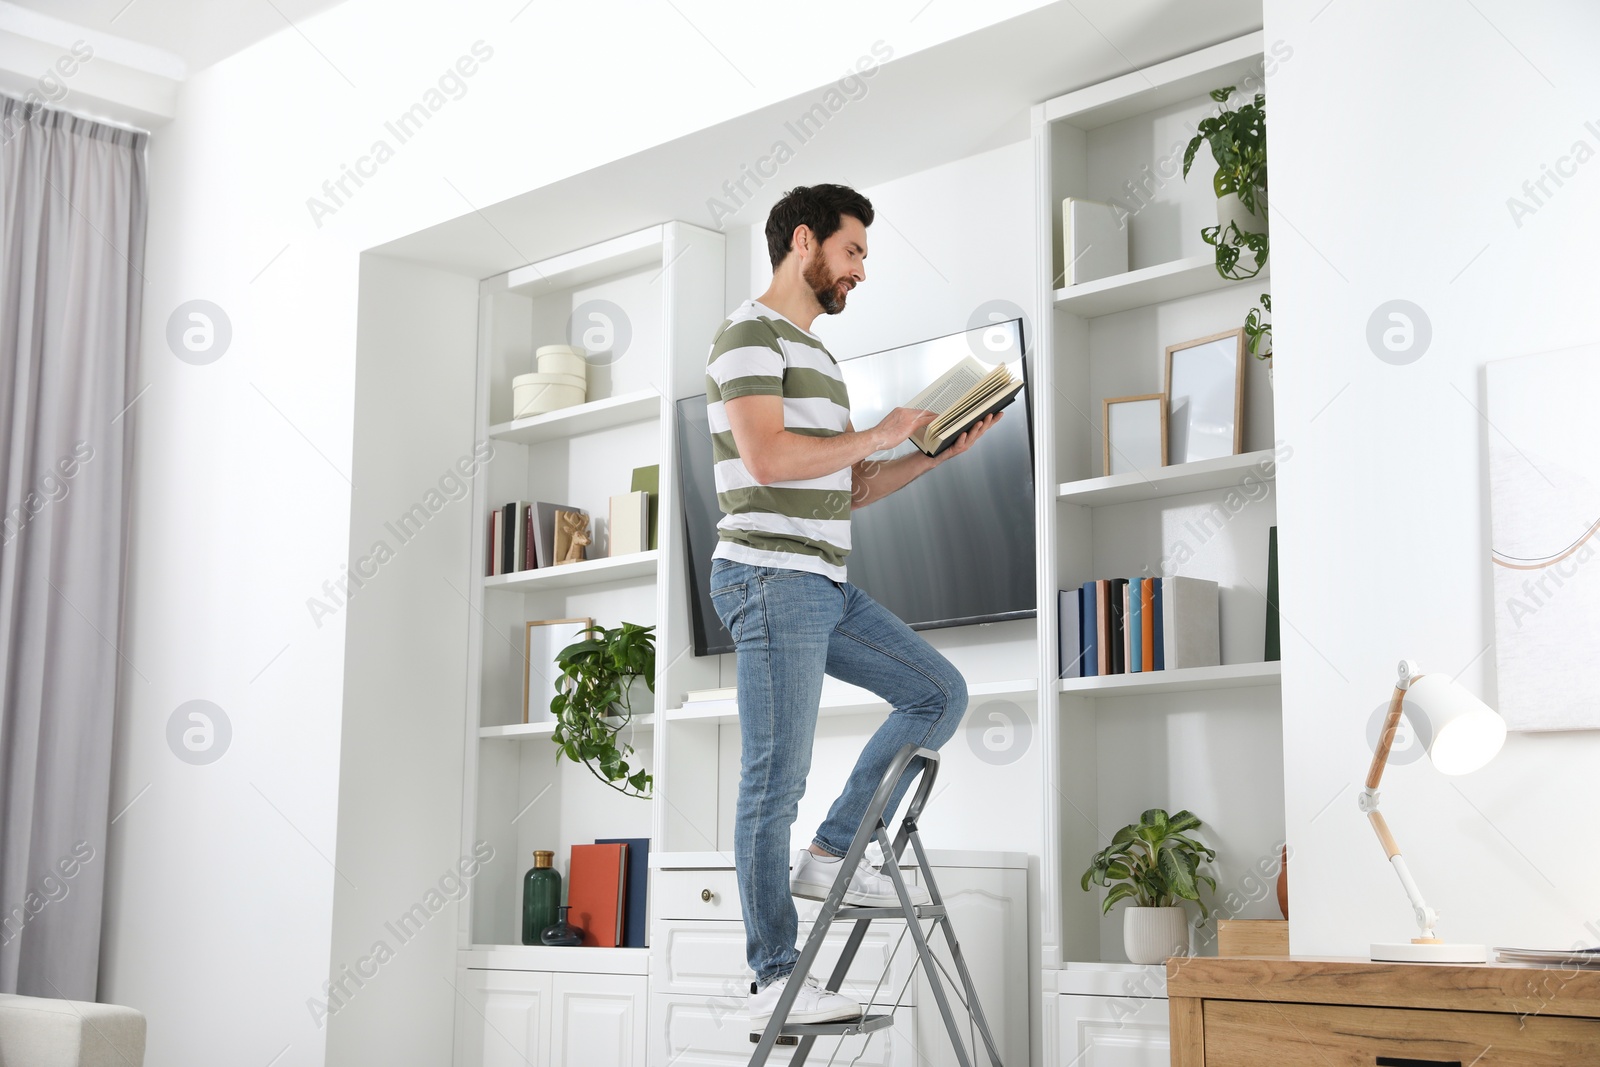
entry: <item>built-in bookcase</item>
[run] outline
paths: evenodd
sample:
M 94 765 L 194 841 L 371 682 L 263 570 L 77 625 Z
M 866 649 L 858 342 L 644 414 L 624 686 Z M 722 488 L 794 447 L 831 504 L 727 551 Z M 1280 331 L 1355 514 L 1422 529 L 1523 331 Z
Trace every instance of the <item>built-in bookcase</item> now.
M 663 562 L 681 553 L 673 437 L 672 400 L 688 386 L 673 378 L 673 368 L 702 363 L 705 345 L 723 316 L 724 237 L 691 225 L 671 221 L 491 277 L 481 283 L 477 426 L 494 453 L 475 484 L 474 573 L 470 641 L 472 661 L 465 838 L 488 841 L 508 861 L 492 864 L 471 896 L 470 959 L 492 950 L 502 965 L 572 967 L 577 960 L 520 944 L 520 877 L 537 849 L 553 849 L 564 875 L 570 846 L 608 837 L 657 837 L 657 803 L 620 795 L 576 763 L 557 760 L 547 708 L 533 707 L 523 722 L 524 629 L 527 621 L 586 617 L 608 627 L 625 621 L 658 626 L 658 691 L 695 684 L 697 660 L 688 655 L 684 628 L 660 626 L 685 595 Z M 493 508 L 518 499 L 568 504 L 590 513 L 595 539 L 584 562 L 487 578 L 488 521 Z M 585 340 L 592 350 L 586 403 L 531 418 L 513 419 L 512 380 L 532 370 L 537 347 Z M 606 521 L 610 496 L 628 491 L 634 467 L 660 465 L 658 548 L 611 557 Z M 640 765 L 657 772 L 657 702 L 641 689 L 628 736 Z M 643 949 L 584 950 L 583 970 L 607 953 L 606 970 L 645 973 L 648 957 Z
M 1045 102 L 1033 110 L 1041 305 L 1045 310 L 1035 373 L 1047 409 L 1037 479 L 1054 490 L 1040 496 L 1041 606 L 1089 579 L 1177 574 L 1219 582 L 1222 666 L 1129 675 L 1058 680 L 1055 611 L 1040 612 L 1041 685 L 1054 692 L 1049 794 L 1055 798 L 1044 848 L 1046 970 L 1057 968 L 1055 988 L 1073 993 L 1082 964 L 1123 961 L 1120 912 L 1101 918 L 1098 894 L 1081 893 L 1077 882 L 1092 853 L 1148 806 L 1189 807 L 1207 821 L 1204 834 L 1219 850 L 1218 879 L 1226 889 L 1283 839 L 1280 666 L 1264 660 L 1268 531 L 1276 523 L 1275 473 L 1291 457 L 1274 437 L 1272 393 L 1265 366 L 1249 359 L 1244 392 L 1244 448 L 1238 457 L 1169 466 L 1156 473 L 1102 476 L 1102 399 L 1163 392 L 1166 346 L 1239 327 L 1260 293 L 1270 291 L 1267 274 L 1237 283 L 1219 276 L 1199 230 L 1217 221 L 1209 150 L 1202 147 L 1187 181 L 1180 175 L 1183 150 L 1197 122 L 1215 108 L 1208 91 L 1231 84 L 1255 91 L 1264 85 L 1261 38 L 1254 34 Z M 1061 202 L 1069 196 L 1116 202 L 1127 216 L 1129 272 L 1065 288 Z M 1265 900 L 1236 913 L 1243 917 L 1276 917 L 1275 905 Z

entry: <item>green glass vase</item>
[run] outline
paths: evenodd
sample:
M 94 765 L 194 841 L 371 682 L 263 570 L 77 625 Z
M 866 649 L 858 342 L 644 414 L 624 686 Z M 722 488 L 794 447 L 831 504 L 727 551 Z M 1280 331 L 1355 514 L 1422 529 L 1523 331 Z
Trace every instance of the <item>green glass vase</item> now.
M 522 920 L 522 944 L 527 945 L 541 945 L 541 933 L 556 922 L 561 899 L 561 875 L 553 866 L 553 851 L 539 850 L 534 852 L 534 866 L 527 871 L 524 878 Z

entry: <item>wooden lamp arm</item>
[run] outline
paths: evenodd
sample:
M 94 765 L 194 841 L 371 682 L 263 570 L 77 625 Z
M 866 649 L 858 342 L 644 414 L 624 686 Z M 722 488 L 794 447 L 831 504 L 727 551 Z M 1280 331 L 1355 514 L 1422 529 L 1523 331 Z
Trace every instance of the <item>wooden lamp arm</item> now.
M 1409 663 L 1402 663 L 1400 682 L 1395 687 L 1381 734 L 1365 782 L 1365 788 L 1358 798 L 1360 808 L 1367 816 L 1401 882 L 1411 904 L 1420 930 L 1420 936 L 1413 939 L 1413 943 L 1439 943 L 1434 935 L 1437 913 L 1427 905 L 1411 875 L 1395 840 L 1378 808 L 1379 800 L 1377 789 L 1386 766 L 1403 711 L 1403 704 L 1409 685 L 1421 677 Z

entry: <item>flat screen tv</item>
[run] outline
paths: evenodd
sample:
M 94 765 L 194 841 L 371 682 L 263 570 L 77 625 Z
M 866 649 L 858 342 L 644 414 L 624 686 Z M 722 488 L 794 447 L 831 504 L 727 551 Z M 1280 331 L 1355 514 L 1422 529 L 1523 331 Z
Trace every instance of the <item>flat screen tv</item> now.
M 1032 617 L 1036 614 L 1033 453 L 1029 390 L 1026 383 L 997 425 L 972 450 L 945 463 L 885 499 L 852 511 L 852 550 L 846 562 L 849 580 L 917 630 Z M 988 365 L 1003 361 L 1028 382 L 1020 318 L 842 361 L 855 427 L 871 426 L 965 356 L 974 356 Z M 734 652 L 734 643 L 715 612 L 709 595 L 709 571 L 721 513 L 717 504 L 704 394 L 677 401 L 678 462 L 683 501 L 695 655 Z M 914 450 L 906 442 L 891 455 L 898 456 Z

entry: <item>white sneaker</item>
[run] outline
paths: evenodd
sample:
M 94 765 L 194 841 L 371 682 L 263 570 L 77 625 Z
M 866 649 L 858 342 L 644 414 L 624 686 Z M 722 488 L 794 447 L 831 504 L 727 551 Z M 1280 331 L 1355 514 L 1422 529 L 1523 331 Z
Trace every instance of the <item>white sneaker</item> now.
M 858 1003 L 840 994 L 823 990 L 815 978 L 807 974 L 786 1017 L 787 1023 L 817 1023 L 849 1020 L 861 1017 L 862 1009 Z M 751 1029 L 758 1031 L 765 1028 L 791 976 L 773 982 L 751 994 L 746 1002 Z
M 818 857 L 808 849 L 802 849 L 797 854 L 793 863 L 790 883 L 792 896 L 821 901 L 826 899 L 839 875 L 842 859 Z M 869 907 L 900 907 L 900 902 L 891 877 L 870 866 L 863 857 L 853 874 L 844 897 L 844 904 Z M 907 890 L 912 904 L 925 904 L 931 901 L 925 887 L 908 883 Z

